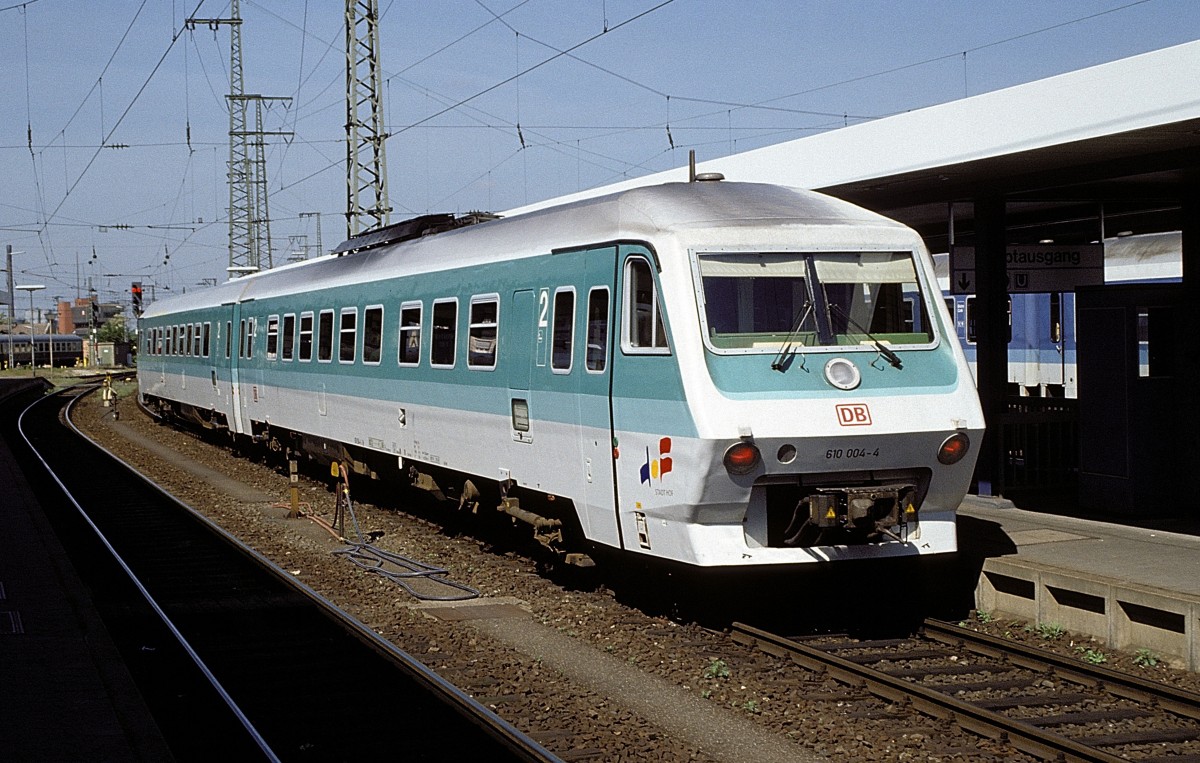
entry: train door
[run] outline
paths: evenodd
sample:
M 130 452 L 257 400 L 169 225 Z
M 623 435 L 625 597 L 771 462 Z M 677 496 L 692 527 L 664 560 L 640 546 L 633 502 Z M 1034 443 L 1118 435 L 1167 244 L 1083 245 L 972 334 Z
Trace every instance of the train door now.
M 513 291 L 509 312 L 512 317 L 503 324 L 508 327 L 507 336 L 502 340 L 511 360 L 508 384 L 510 403 L 510 419 L 512 441 L 528 446 L 532 444 L 533 436 L 530 423 L 531 377 L 535 346 L 543 345 L 545 329 L 536 322 L 535 311 L 535 294 L 532 289 Z M 534 327 L 532 334 L 526 333 L 527 327 Z
M 652 252 L 640 246 L 622 247 L 616 283 L 611 381 L 612 418 L 614 431 L 616 502 L 615 510 L 622 548 L 650 550 L 654 541 L 651 519 L 674 506 L 685 491 L 678 484 L 679 435 L 695 433 L 683 398 L 682 381 L 669 339 L 657 276 L 657 262 Z
M 227 363 L 231 393 L 230 402 L 230 426 L 232 431 L 239 434 L 245 432 L 242 415 L 242 396 L 240 388 L 239 367 L 239 357 L 241 350 L 238 345 L 244 345 L 244 335 L 241 328 L 244 324 L 241 305 L 235 303 L 231 305 L 232 320 L 226 323 L 226 335 L 224 343 L 224 350 Z M 235 334 L 239 340 L 235 342 Z
M 1066 322 L 1067 302 L 1065 292 L 1051 292 L 1048 296 L 1049 313 L 1047 323 L 1044 329 L 1050 346 L 1051 354 L 1048 360 L 1047 383 L 1063 390 L 1068 383 L 1067 360 L 1067 331 Z
M 617 247 L 583 252 L 585 279 L 578 290 L 576 314 L 581 318 L 575 341 L 582 347 L 575 354 L 578 368 L 575 374 L 577 386 L 576 405 L 578 447 L 582 477 L 582 493 L 586 507 L 578 512 L 589 538 L 611 546 L 620 546 L 620 535 L 617 525 L 614 473 L 611 395 L 615 292 Z

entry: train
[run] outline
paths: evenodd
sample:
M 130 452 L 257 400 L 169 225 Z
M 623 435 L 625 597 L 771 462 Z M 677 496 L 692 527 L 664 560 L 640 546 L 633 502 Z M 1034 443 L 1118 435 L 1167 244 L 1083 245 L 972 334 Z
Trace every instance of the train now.
M 395 484 L 425 488 L 466 512 L 487 512 L 531 529 L 535 539 L 562 561 L 582 564 L 630 554 L 694 568 L 748 568 L 941 554 L 956 551 L 956 510 L 969 487 L 984 423 L 977 393 L 922 239 L 910 228 L 859 207 L 811 191 L 700 175 L 693 181 L 645 187 L 498 219 L 430 214 L 351 238 L 327 256 L 241 277 L 218 286 L 154 302 L 140 318 L 139 396 L 145 406 L 173 420 L 221 432 L 237 440 Z
M 79 364 L 83 358 L 83 338 L 73 334 L 35 334 L 31 336 L 27 334 L 12 334 L 0 336 L 0 363 L 7 364 L 11 355 L 13 367 L 28 366 L 34 360 L 38 366 L 72 367 Z
M 1008 300 L 1008 383 L 1012 395 L 1025 397 L 1077 398 L 1075 293 L 1063 291 L 1038 293 L 1011 293 Z M 1104 240 L 1105 283 L 1178 283 L 1182 278 L 1181 232 L 1173 231 L 1112 237 Z M 975 367 L 975 296 L 968 294 L 954 295 L 950 290 L 947 253 L 933 254 L 939 284 L 949 312 L 954 317 L 956 334 L 965 352 L 973 375 Z M 1148 349 L 1143 336 L 1139 350 L 1143 367 L 1148 363 Z

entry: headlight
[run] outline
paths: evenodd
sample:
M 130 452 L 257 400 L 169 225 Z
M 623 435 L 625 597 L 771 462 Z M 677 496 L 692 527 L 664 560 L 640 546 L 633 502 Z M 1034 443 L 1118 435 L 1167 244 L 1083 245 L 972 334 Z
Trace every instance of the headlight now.
M 859 370 L 853 362 L 845 358 L 837 357 L 827 361 L 824 369 L 825 377 L 830 384 L 838 389 L 847 390 L 855 389 L 861 383 L 861 375 Z
M 951 465 L 957 463 L 968 453 L 970 446 L 970 442 L 968 436 L 964 433 L 960 432 L 952 435 L 945 440 L 938 449 L 937 460 L 944 465 Z

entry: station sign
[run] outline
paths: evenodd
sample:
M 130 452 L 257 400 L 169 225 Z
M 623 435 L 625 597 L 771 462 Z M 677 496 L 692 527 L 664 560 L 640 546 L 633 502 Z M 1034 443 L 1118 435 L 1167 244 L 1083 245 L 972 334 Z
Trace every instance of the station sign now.
M 1057 245 L 1053 244 L 1034 245 L 1016 245 L 1006 247 L 1007 289 L 1008 293 L 1069 292 L 1080 286 L 1104 285 L 1104 249 L 1102 244 Z M 971 246 L 951 246 L 949 256 L 950 291 L 955 294 L 971 294 L 977 292 L 975 248 Z

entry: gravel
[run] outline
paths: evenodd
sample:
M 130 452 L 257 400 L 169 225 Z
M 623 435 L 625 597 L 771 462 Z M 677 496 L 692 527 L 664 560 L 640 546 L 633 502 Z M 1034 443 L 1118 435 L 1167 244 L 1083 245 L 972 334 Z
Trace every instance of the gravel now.
M 287 519 L 289 486 L 287 472 L 260 461 L 233 456 L 230 448 L 151 422 L 127 399 L 120 403 L 120 420 L 93 398 L 77 413 L 77 420 L 91 436 L 165 488 L 537 740 L 565 760 L 642 761 L 766 761 L 1025 760 L 1002 746 L 896 708 L 821 676 L 803 673 L 779 658 L 733 643 L 720 628 L 729 621 L 724 609 L 695 616 L 696 584 L 665 573 L 620 572 L 609 567 L 583 572 L 546 565 L 520 534 L 468 531 L 462 518 L 419 495 L 387 496 L 384 508 L 356 501 L 354 514 L 363 532 L 382 533 L 375 545 L 443 570 L 449 578 L 482 594 L 470 603 L 422 602 L 392 581 L 363 570 L 332 553 L 345 546 L 312 517 L 333 518 L 334 495 L 320 475 L 302 476 L 299 485 L 304 519 Z M 1179 684 L 1196 685 L 1196 676 L 1138 656 L 1105 651 L 1108 666 Z M 740 581 L 731 586 L 742 603 L 778 596 L 803 612 L 805 588 L 785 589 L 770 580 L 762 587 Z M 971 619 L 972 627 L 1021 640 L 1038 641 L 1037 628 L 984 617 Z M 1039 641 L 1043 646 L 1081 656 L 1084 642 L 1064 633 L 1059 639 Z M 423 581 L 423 594 L 451 595 L 450 588 Z M 132 385 L 118 384 L 120 394 L 132 395 Z

